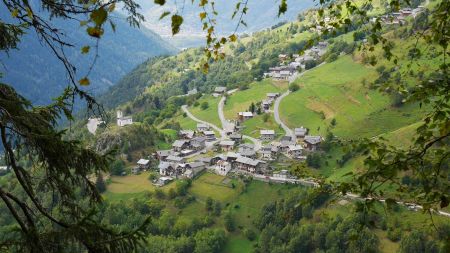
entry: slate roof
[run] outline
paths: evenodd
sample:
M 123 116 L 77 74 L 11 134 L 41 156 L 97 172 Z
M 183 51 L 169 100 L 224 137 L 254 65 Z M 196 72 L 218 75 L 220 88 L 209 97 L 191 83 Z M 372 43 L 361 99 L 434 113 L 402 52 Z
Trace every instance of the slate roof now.
M 322 141 L 322 137 L 320 136 L 313 136 L 307 135 L 306 137 L 305 135 L 304 141 L 310 144 L 314 145 L 320 143 Z

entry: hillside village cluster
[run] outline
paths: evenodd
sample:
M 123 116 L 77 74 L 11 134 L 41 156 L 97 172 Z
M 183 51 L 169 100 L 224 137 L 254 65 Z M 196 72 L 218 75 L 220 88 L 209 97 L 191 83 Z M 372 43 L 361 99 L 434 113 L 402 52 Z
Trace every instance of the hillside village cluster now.
M 322 136 L 314 136 L 308 135 L 308 129 L 304 127 L 295 128 L 291 137 L 287 135 L 278 140 L 275 131 L 271 129 L 260 130 L 259 144 L 245 143 L 243 136 L 239 131 L 239 123 L 254 117 L 251 112 L 238 112 L 236 119 L 236 124 L 232 124 L 233 128 L 224 130 L 225 136 L 217 137 L 215 132 L 209 124 L 198 123 L 195 130 L 189 130 L 183 129 L 178 132 L 178 139 L 173 142 L 171 150 L 159 150 L 154 153 L 154 157 L 159 163 L 157 167 L 160 177 L 154 184 L 161 186 L 176 178 L 193 178 L 202 171 L 207 170 L 224 176 L 231 172 L 269 178 L 282 181 L 288 179 L 295 179 L 285 170 L 278 171 L 270 166 L 268 162 L 276 160 L 279 156 L 283 155 L 291 159 L 302 160 L 306 159 L 306 154 L 317 151 L 322 140 Z M 142 170 L 150 169 L 150 160 L 141 158 L 131 172 L 135 174 Z M 270 104 L 278 97 L 280 93 L 267 93 L 266 98 L 261 105 Z M 226 93 L 226 88 L 216 86 L 215 93 L 222 94 Z M 203 156 L 209 151 L 214 151 L 215 156 Z

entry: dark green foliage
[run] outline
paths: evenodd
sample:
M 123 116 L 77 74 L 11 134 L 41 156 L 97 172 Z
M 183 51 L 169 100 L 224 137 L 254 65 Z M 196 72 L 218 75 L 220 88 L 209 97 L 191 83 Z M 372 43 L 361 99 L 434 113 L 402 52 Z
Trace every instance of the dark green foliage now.
M 213 209 L 214 200 L 210 197 L 209 196 L 206 200 L 205 205 L 206 210 L 208 211 L 212 211 Z
M 404 235 L 400 243 L 400 252 L 403 253 L 421 253 L 425 252 L 430 253 L 437 253 L 439 252 L 437 244 L 424 233 L 421 231 L 413 231 L 408 235 Z
M 289 90 L 292 92 L 294 92 L 300 89 L 300 86 L 298 84 L 294 83 L 293 83 L 289 85 Z
M 210 107 L 209 106 L 208 102 L 204 101 L 203 103 L 202 101 L 201 108 L 203 110 L 205 110 Z
M 106 191 L 106 185 L 104 180 L 102 174 L 100 174 L 97 176 L 96 183 L 96 187 L 99 192 L 102 193 Z
M 244 229 L 243 234 L 244 232 L 245 237 L 251 241 L 254 241 L 256 238 L 256 233 L 251 229 Z
M 116 160 L 112 163 L 110 172 L 112 175 L 121 176 L 125 170 L 124 171 L 125 164 L 122 160 L 118 159 L 119 160 Z
M 226 230 L 230 232 L 233 232 L 236 228 L 236 226 L 232 216 L 230 212 L 226 212 L 223 218 L 224 225 Z
M 315 60 L 309 60 L 305 62 L 305 69 L 307 70 L 313 68 L 317 66 L 317 61 Z
M 215 201 L 213 211 L 214 215 L 219 216 L 220 216 L 222 209 L 221 203 L 219 201 Z
M 318 153 L 312 153 L 307 156 L 306 162 L 308 166 L 312 167 L 317 169 L 321 167 L 322 157 L 322 155 Z
M 196 234 L 194 238 L 196 243 L 195 252 L 198 253 L 219 253 L 221 249 L 225 243 L 225 233 L 221 230 L 205 229 L 201 230 Z

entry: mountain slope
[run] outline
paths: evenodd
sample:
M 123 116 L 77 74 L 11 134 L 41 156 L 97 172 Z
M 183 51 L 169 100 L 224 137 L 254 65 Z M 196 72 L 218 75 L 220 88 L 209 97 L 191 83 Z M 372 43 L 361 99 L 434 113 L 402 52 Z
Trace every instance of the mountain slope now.
M 100 41 L 98 53 L 99 57 L 90 75 L 91 85 L 88 89 L 97 94 L 106 90 L 137 65 L 143 62 L 150 57 L 161 55 L 169 55 L 175 53 L 176 49 L 166 42 L 157 34 L 145 28 L 138 29 L 129 26 L 124 19 L 119 16 L 114 21 L 116 25 L 116 33 L 108 25 L 105 35 Z M 18 50 L 11 51 L 8 55 L 0 54 L 4 67 L 0 71 L 4 73 L 3 82 L 13 85 L 20 93 L 33 102 L 40 104 L 48 103 L 53 97 L 57 96 L 68 85 L 65 69 L 49 48 L 40 43 L 34 31 L 31 32 L 23 37 Z M 63 20 L 53 20 L 53 24 L 67 33 L 67 40 L 74 44 L 74 48 L 68 48 L 65 53 L 69 59 L 77 68 L 77 78 L 82 78 L 87 72 L 89 67 L 93 60 L 94 48 L 96 41 L 88 37 L 84 29 L 76 23 Z M 83 56 L 80 52 L 80 48 L 86 45 L 91 46 L 91 53 Z

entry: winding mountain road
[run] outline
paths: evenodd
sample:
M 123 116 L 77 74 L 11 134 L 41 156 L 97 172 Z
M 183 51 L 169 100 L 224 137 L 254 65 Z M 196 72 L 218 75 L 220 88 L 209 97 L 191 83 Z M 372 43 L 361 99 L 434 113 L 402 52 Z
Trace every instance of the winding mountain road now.
M 286 137 L 287 136 L 291 136 L 294 140 L 295 136 L 293 131 L 281 120 L 279 112 L 279 106 L 281 102 L 281 100 L 291 93 L 289 90 L 288 90 L 280 96 L 275 100 L 274 109 L 274 116 L 276 123 L 282 127 L 285 132 Z M 296 73 L 292 76 L 289 79 L 289 84 L 290 84 L 298 78 L 302 76 L 306 73 L 313 69 L 317 68 L 325 64 L 326 64 L 326 62 L 322 62 L 322 63 L 313 68 L 310 69 L 300 73 Z
M 187 109 L 187 105 L 186 105 L 181 106 L 181 107 L 184 113 L 185 112 L 188 117 L 195 121 L 199 123 L 201 123 L 205 124 L 209 126 L 220 133 L 221 137 L 221 139 L 225 139 L 226 135 L 225 131 L 222 129 L 221 129 L 215 125 L 206 121 L 201 120 L 196 117 Z
M 223 127 L 224 131 L 234 128 L 234 124 L 230 122 L 225 118 L 224 113 L 224 106 L 226 98 L 227 97 L 222 97 L 219 102 L 218 107 L 218 114 L 222 124 L 222 129 Z M 244 135 L 241 136 L 245 139 L 246 139 L 250 140 L 255 146 L 255 151 L 257 151 L 261 149 L 262 145 L 261 141 L 257 139 L 250 136 Z
M 274 109 L 274 117 L 276 122 L 284 129 L 286 137 L 287 136 L 291 136 L 294 140 L 295 138 L 294 132 L 281 120 L 279 113 L 279 107 L 281 100 L 285 97 L 290 94 L 290 91 L 288 90 L 280 96 L 275 100 Z

